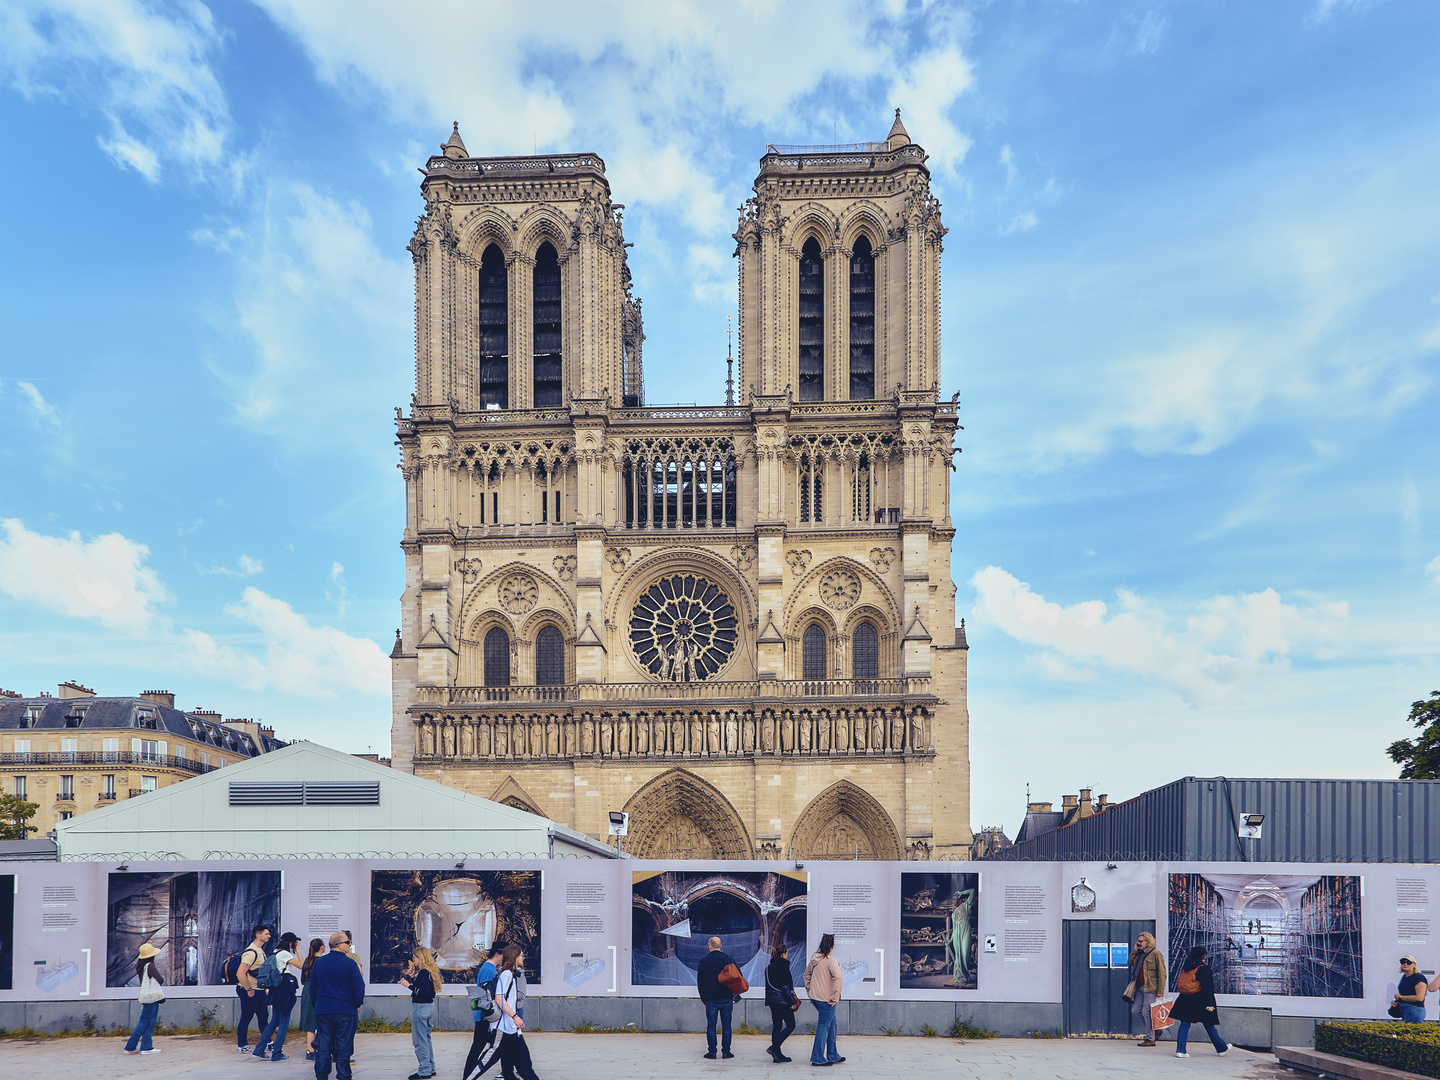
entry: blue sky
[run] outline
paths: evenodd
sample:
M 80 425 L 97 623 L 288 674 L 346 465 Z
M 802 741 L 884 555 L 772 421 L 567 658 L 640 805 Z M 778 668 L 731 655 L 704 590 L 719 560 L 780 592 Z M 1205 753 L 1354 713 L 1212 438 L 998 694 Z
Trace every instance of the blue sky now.
M 896 105 L 928 152 L 949 230 L 944 257 L 944 386 L 963 393 L 953 570 L 970 639 L 974 825 L 1018 826 L 1027 782 L 1045 800 L 1090 785 L 1119 799 L 1182 775 L 1395 776 L 1382 747 L 1404 734 L 1408 704 L 1440 685 L 1440 364 L 1440 6 L 1428 2 L 562 5 L 0 3 L 0 685 L 32 694 L 72 677 L 109 694 L 174 689 L 182 706 L 264 718 L 287 736 L 382 753 L 388 745 L 388 654 L 402 587 L 402 504 L 391 412 L 412 392 L 412 274 L 405 246 L 420 208 L 417 168 L 458 122 L 472 154 L 595 149 L 606 159 L 645 306 L 649 400 L 715 402 L 723 392 L 724 318 L 735 306 L 732 228 L 765 144 L 882 139 Z

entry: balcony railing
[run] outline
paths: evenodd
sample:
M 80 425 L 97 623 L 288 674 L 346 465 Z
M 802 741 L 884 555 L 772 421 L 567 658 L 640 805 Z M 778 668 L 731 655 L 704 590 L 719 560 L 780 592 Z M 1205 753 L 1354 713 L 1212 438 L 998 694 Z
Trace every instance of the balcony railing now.
M 896 698 L 932 696 L 930 677 L 896 677 L 868 679 L 708 681 L 685 683 L 585 683 L 562 686 L 457 687 L 417 687 L 417 704 L 507 707 L 518 704 L 544 703 L 549 704 L 643 702 L 839 699 L 883 697 Z
M 56 802 L 75 802 L 75 795 L 73 791 L 65 791 L 63 790 L 56 793 Z
M 0 766 L 64 766 L 87 765 L 129 765 L 180 770 L 196 774 L 204 774 L 219 768 L 191 758 L 171 755 L 136 753 L 129 751 L 85 751 L 81 752 L 53 752 L 0 754 Z
M 97 795 L 97 800 L 101 802 L 114 801 L 117 799 L 117 792 L 113 791 L 102 791 Z

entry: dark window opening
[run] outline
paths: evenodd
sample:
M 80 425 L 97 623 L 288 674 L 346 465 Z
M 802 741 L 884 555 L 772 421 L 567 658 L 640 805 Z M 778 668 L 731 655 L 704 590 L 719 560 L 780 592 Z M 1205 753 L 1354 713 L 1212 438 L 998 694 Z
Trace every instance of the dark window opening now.
M 538 633 L 536 641 L 536 684 L 547 686 L 563 685 L 565 681 L 565 650 L 563 637 L 558 629 L 553 626 L 546 626 Z
M 822 680 L 827 677 L 826 648 L 826 636 L 824 630 L 818 625 L 813 624 L 805 630 L 802 640 L 802 678 L 806 680 Z
M 817 460 L 813 462 L 809 455 L 803 455 L 800 460 L 799 494 L 800 500 L 800 522 L 823 522 L 822 492 L 823 486 L 823 464 Z
M 533 408 L 558 408 L 562 403 L 561 347 L 561 274 L 555 249 L 549 242 L 542 244 L 537 254 L 533 277 Z
M 878 634 L 872 623 L 864 622 L 857 626 L 852 638 L 852 678 L 859 680 L 873 680 L 878 678 Z
M 486 635 L 484 641 L 484 671 L 485 687 L 509 687 L 511 683 L 510 672 L 510 641 L 505 631 L 499 627 L 493 627 Z
M 483 253 L 480 272 L 478 307 L 478 392 L 480 407 L 508 408 L 508 284 L 504 257 L 497 245 L 491 244 Z
M 875 395 L 875 313 L 874 258 L 869 240 L 862 236 L 856 243 L 850 266 L 850 400 L 872 400 Z
M 803 246 L 799 267 L 799 304 L 798 321 L 799 339 L 798 362 L 798 401 L 824 401 L 823 263 L 818 242 L 812 237 Z

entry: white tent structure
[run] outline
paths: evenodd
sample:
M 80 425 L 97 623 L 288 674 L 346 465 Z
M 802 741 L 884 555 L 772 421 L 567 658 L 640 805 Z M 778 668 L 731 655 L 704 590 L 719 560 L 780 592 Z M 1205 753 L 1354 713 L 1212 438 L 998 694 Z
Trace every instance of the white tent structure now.
M 56 833 L 60 860 L 121 859 L 244 860 L 282 858 L 341 859 L 510 858 L 616 858 L 616 850 L 586 835 L 538 816 L 313 743 L 297 742 L 277 751 L 58 823 Z

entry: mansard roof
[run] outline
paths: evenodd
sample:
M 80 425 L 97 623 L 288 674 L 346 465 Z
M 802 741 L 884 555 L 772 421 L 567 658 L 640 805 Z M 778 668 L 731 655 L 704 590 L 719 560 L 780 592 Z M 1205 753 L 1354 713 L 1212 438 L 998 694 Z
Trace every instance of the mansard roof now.
M 279 740 L 254 737 L 247 732 L 227 727 L 210 717 L 187 713 L 146 698 L 134 697 L 88 697 L 67 699 L 41 697 L 37 698 L 7 698 L 0 702 L 0 731 L 36 730 L 109 731 L 130 730 L 162 736 L 166 734 L 207 743 L 220 749 L 247 756 L 254 756 L 287 745 Z M 31 721 L 30 716 L 36 709 L 39 715 Z

